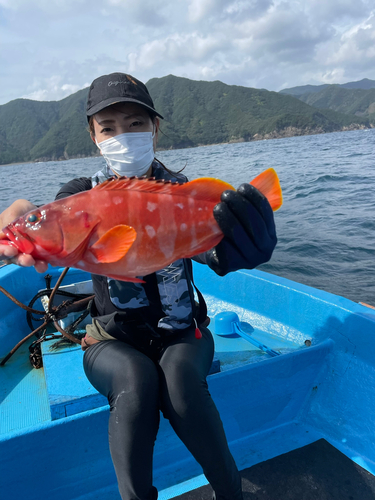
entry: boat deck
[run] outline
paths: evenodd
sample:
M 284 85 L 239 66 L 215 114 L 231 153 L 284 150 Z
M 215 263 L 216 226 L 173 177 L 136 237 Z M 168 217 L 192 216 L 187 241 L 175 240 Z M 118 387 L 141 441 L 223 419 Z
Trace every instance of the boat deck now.
M 322 439 L 304 447 L 263 462 L 241 471 L 244 500 L 375 500 L 375 477 L 329 444 L 326 440 Z M 212 500 L 212 488 L 207 485 L 174 498 L 174 500 Z

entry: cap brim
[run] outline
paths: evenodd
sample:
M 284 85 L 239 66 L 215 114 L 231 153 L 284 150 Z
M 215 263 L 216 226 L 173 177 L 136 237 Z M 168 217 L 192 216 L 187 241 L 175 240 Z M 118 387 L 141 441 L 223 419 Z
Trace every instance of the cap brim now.
M 138 100 L 126 97 L 113 97 L 108 99 L 107 99 L 89 109 L 86 113 L 88 118 L 99 112 L 107 107 L 117 103 L 124 102 L 132 102 L 138 104 L 147 109 L 162 119 L 164 119 L 162 115 L 158 113 L 155 109 Z

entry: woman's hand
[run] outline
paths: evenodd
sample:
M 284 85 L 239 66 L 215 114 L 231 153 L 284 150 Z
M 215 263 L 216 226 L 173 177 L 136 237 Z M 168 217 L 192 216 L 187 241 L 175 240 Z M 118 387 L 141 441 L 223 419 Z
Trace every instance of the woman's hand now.
M 20 266 L 25 267 L 35 266 L 36 270 L 41 273 L 45 272 L 48 268 L 48 264 L 46 262 L 38 260 L 36 261 L 31 255 L 20 253 L 13 245 L 3 244 L 0 243 L 0 261 L 7 263 L 13 263 Z M 36 208 L 37 207 L 30 202 L 23 199 L 17 200 L 0 214 L 0 241 L 8 239 L 1 229 L 5 227 L 14 220 L 23 215 Z
M 206 262 L 218 275 L 223 276 L 229 272 L 241 269 L 252 269 L 269 260 L 276 245 L 277 241 L 273 212 L 265 196 L 250 184 L 242 184 L 237 191 L 229 190 L 222 192 L 221 201 L 214 209 L 214 217 L 225 236 L 216 247 L 206 252 Z
M 95 339 L 87 334 L 86 335 L 81 341 L 81 349 L 84 351 L 90 347 L 90 346 L 99 342 L 101 341 L 96 339 Z

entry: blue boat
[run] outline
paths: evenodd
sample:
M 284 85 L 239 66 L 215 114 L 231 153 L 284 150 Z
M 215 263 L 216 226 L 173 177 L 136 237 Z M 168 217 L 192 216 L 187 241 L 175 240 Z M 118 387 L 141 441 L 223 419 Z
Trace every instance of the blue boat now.
M 220 279 L 206 266 L 196 264 L 194 271 L 196 284 L 206 298 L 216 348 L 215 358 L 209 378 L 209 388 L 222 417 L 230 447 L 239 469 L 252 471 L 254 479 L 258 467 L 272 462 L 287 456 L 296 458 L 293 466 L 297 471 L 300 450 L 323 449 L 322 464 L 332 450 L 352 466 L 353 476 L 344 478 L 342 469 L 337 477 L 349 488 L 355 473 L 361 479 L 364 490 L 358 497 L 340 495 L 317 496 L 269 494 L 272 499 L 351 498 L 365 500 L 375 497 L 375 310 L 335 295 L 299 284 L 258 270 L 237 272 Z M 82 367 L 82 350 L 76 344 L 55 349 L 53 339 L 42 343 L 43 368 L 35 369 L 30 364 L 28 346 L 35 338 L 21 346 L 0 370 L 0 497 L 6 499 L 100 500 L 120 499 L 109 452 L 107 437 L 108 406 L 106 400 L 93 389 L 85 377 Z M 207 482 L 200 468 L 176 436 L 166 420 L 162 418 L 154 455 L 154 482 L 161 500 L 176 498 L 211 498 L 204 486 Z M 30 331 L 25 312 L 4 295 L 0 293 L 0 360 Z M 24 304 L 28 304 L 38 291 L 46 287 L 44 276 L 32 269 L 9 265 L 0 268 L 0 285 Z M 72 268 L 64 279 L 63 286 L 89 282 L 91 276 Z M 243 481 L 251 486 L 247 498 L 267 498 L 254 488 L 255 481 Z M 63 269 L 49 268 L 53 286 Z M 311 477 L 305 485 L 313 488 Z M 334 476 L 333 464 L 329 477 Z

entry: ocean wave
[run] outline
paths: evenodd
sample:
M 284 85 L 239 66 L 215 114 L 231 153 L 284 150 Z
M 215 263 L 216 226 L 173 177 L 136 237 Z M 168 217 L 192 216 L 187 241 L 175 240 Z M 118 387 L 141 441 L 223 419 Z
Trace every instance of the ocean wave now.
M 324 174 L 310 181 L 310 182 L 315 183 L 316 183 L 323 182 L 321 183 L 330 182 L 351 182 L 351 181 L 347 176 L 343 175 Z

